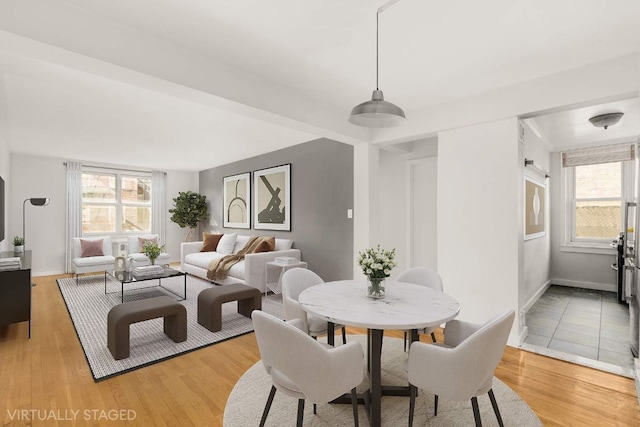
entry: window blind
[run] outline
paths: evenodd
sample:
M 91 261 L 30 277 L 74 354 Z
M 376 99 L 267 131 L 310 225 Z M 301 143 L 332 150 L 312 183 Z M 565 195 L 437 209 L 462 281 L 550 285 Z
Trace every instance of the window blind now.
M 562 167 L 569 167 L 623 161 L 634 160 L 636 156 L 636 148 L 634 143 L 620 144 L 587 148 L 568 151 L 562 153 Z

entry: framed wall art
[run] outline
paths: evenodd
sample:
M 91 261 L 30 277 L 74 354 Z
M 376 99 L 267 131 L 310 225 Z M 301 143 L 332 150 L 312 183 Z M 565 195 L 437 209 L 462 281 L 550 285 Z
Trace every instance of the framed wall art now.
M 291 164 L 286 164 L 280 166 L 259 170 L 253 172 L 254 198 L 254 229 L 278 230 L 291 231 L 291 189 L 290 176 Z
M 525 228 L 524 239 L 527 240 L 541 237 L 545 235 L 546 231 L 545 205 L 546 195 L 546 187 L 545 183 L 533 179 L 525 175 Z
M 223 227 L 248 229 L 251 228 L 250 220 L 251 214 L 250 179 L 250 172 L 240 174 L 226 177 L 223 178 L 223 198 L 224 202 L 223 211 Z

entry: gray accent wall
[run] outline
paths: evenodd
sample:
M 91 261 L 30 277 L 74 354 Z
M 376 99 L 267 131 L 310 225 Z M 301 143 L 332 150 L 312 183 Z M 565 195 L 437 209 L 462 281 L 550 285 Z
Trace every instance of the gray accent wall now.
M 237 232 L 244 235 L 258 235 L 292 239 L 296 248 L 301 250 L 302 259 L 308 263 L 308 268 L 314 271 L 327 281 L 353 278 L 353 272 L 355 260 L 353 253 L 353 219 L 347 218 L 347 209 L 353 209 L 354 192 L 354 151 L 353 146 L 326 139 L 319 139 L 298 145 L 200 172 L 199 181 L 200 193 L 206 195 L 212 217 L 211 226 L 203 228 L 218 232 Z M 223 189 L 222 185 L 224 177 L 281 165 L 291 163 L 291 232 L 284 231 L 223 228 Z

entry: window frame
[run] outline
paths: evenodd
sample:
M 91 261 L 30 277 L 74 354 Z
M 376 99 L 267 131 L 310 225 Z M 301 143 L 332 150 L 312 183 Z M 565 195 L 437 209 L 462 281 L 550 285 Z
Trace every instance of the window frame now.
M 82 231 L 82 236 L 111 236 L 115 238 L 122 236 L 151 233 L 153 229 L 153 210 L 152 199 L 153 197 L 152 176 L 150 172 L 134 171 L 130 170 L 88 167 L 83 167 L 81 171 L 82 175 L 87 174 L 95 174 L 115 176 L 115 191 L 116 193 L 115 202 L 110 202 L 94 201 L 86 202 L 87 205 L 104 206 L 114 206 L 116 211 L 115 220 L 115 231 L 111 232 L 88 232 Z M 133 178 L 144 178 L 149 179 L 150 187 L 150 198 L 148 202 L 124 202 L 122 199 L 122 177 Z M 123 209 L 126 207 L 148 207 L 150 212 L 150 223 L 149 230 L 127 231 L 122 229 L 123 215 Z M 82 206 L 81 211 L 85 204 L 83 197 L 81 202 Z M 82 189 L 82 195 L 84 192 L 84 185 Z
M 624 225 L 626 203 L 634 200 L 634 170 L 635 166 L 634 161 L 621 161 L 621 197 L 610 198 L 594 198 L 588 199 L 582 198 L 578 200 L 575 196 L 575 166 L 561 168 L 564 184 L 562 198 L 564 202 L 562 205 L 563 209 L 562 215 L 564 223 L 564 241 L 560 251 L 573 252 L 602 253 L 610 254 L 613 249 L 610 245 L 612 240 L 618 236 L 610 238 L 579 238 L 575 236 L 576 230 L 576 203 L 580 201 L 598 200 L 599 201 L 621 201 L 620 223 L 622 228 Z

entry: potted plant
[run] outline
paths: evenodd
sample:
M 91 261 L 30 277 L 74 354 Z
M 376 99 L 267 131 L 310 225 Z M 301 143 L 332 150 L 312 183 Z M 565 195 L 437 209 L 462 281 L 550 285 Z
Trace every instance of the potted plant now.
M 15 253 L 22 253 L 24 250 L 24 238 L 19 236 L 14 236 L 13 240 L 14 250 Z
M 162 252 L 164 246 L 159 246 L 156 242 L 150 241 L 146 241 L 143 246 L 141 252 L 145 254 L 151 261 L 151 265 L 155 265 L 155 262 Z
M 368 280 L 367 292 L 367 296 L 371 298 L 377 299 L 385 297 L 385 279 L 390 276 L 391 271 L 397 264 L 395 260 L 395 248 L 391 250 L 384 250 L 378 244 L 377 248 L 369 248 L 362 252 L 359 252 L 358 262 Z
M 205 196 L 194 192 L 188 191 L 179 193 L 178 197 L 173 198 L 174 208 L 168 210 L 172 215 L 170 219 L 182 228 L 189 227 L 189 231 L 185 238 L 185 242 L 190 239 L 193 229 L 197 227 L 199 222 L 209 218 L 208 208 Z

